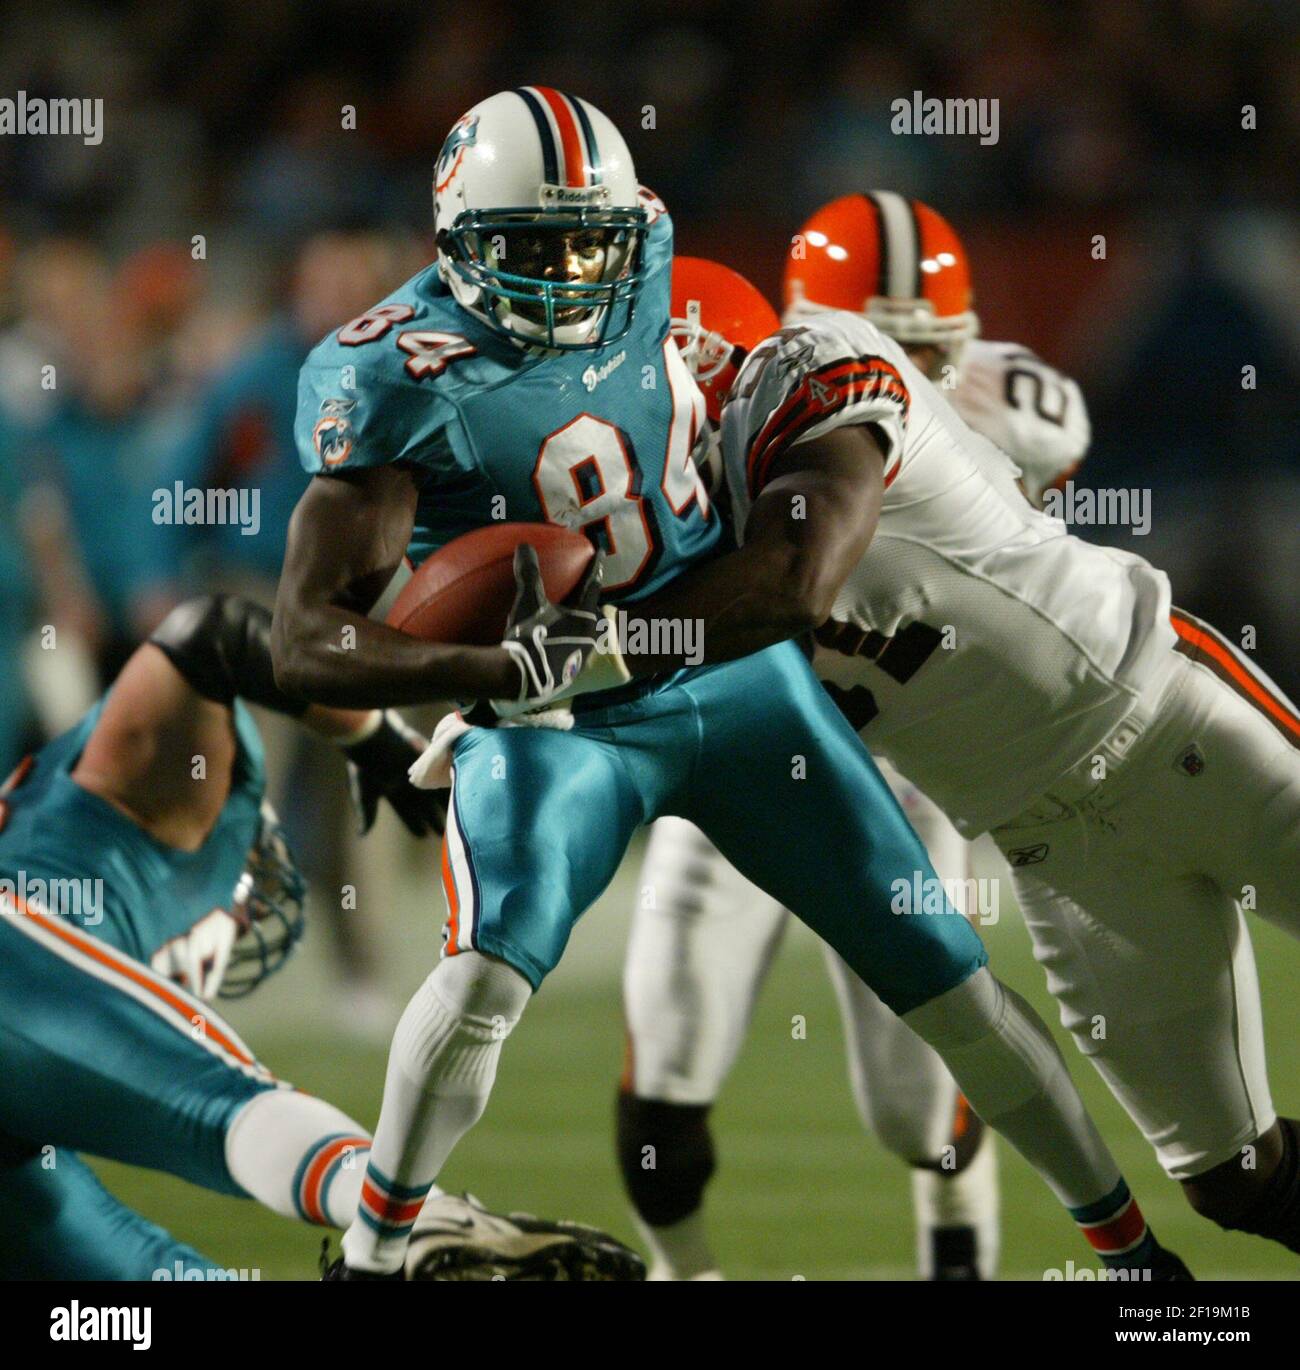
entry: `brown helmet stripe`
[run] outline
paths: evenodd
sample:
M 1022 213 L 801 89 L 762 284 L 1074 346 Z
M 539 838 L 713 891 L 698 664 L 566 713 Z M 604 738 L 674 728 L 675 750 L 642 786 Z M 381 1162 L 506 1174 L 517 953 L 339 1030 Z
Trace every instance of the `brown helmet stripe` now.
M 874 192 L 864 192 L 863 198 L 870 208 L 875 220 L 876 228 L 876 239 L 878 246 L 878 262 L 877 277 L 873 294 L 877 296 L 886 295 L 889 277 L 890 245 L 882 212 Z

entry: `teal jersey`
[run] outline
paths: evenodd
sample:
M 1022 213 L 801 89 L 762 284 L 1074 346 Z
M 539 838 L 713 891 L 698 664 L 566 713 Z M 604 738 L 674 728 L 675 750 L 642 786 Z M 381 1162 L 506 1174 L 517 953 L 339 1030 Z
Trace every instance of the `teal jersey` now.
M 582 531 L 606 554 L 605 590 L 615 602 L 646 596 L 719 547 L 720 525 L 695 467 L 696 446 L 707 441 L 704 400 L 669 333 L 673 228 L 666 212 L 657 214 L 645 239 L 645 281 L 627 334 L 596 349 L 559 352 L 521 346 L 492 330 L 458 304 L 430 265 L 376 307 L 323 340 L 311 353 L 300 374 L 296 436 L 302 464 L 314 475 L 401 461 L 418 469 L 421 491 L 408 556 L 415 565 L 459 535 L 496 522 L 552 522 Z
M 102 699 L 77 725 L 48 743 L 18 768 L 0 799 L 0 888 L 68 918 L 68 923 L 147 963 L 164 943 L 188 934 L 196 923 L 216 909 L 228 909 L 258 832 L 265 778 L 262 742 L 250 714 L 240 700 L 234 706 L 237 749 L 229 797 L 212 830 L 199 850 L 187 853 L 157 841 L 123 813 L 77 783 L 71 775 L 102 712 Z

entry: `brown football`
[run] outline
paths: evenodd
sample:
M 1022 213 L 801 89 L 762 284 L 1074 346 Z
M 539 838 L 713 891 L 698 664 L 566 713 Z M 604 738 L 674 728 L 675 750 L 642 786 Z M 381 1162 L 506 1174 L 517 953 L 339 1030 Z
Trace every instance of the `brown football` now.
M 536 550 L 547 595 L 552 602 L 563 601 L 577 588 L 591 563 L 595 548 L 583 535 L 554 524 L 503 523 L 486 526 L 453 540 L 426 559 L 399 593 L 386 618 L 389 625 L 425 641 L 491 645 L 501 642 L 516 589 L 513 571 L 513 552 L 518 545 L 529 542 Z

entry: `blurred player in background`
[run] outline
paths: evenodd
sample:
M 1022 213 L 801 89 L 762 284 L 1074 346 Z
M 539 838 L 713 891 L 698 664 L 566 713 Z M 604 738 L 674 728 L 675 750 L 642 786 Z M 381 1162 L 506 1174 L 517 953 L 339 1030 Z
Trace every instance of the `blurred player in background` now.
M 248 535 L 235 523 L 203 529 L 170 528 L 176 543 L 170 559 L 233 591 L 241 580 L 246 587 L 272 591 L 282 564 L 288 522 L 304 484 L 293 437 L 298 373 L 312 346 L 327 330 L 354 316 L 408 274 L 400 241 L 375 231 L 340 231 L 313 235 L 294 253 L 282 304 L 241 344 L 235 356 L 208 378 L 192 405 L 190 420 L 162 456 L 158 475 L 164 487 L 179 479 L 185 486 L 257 489 L 261 522 L 255 535 Z
M 79 725 L 24 761 L 0 792 L 0 1031 L 6 1068 L 0 1081 L 0 1278 L 137 1279 L 203 1277 L 215 1264 L 108 1195 L 76 1151 L 163 1170 L 222 1193 L 255 1199 L 283 1216 L 344 1228 L 362 1205 L 370 1134 L 335 1107 L 276 1080 L 207 1002 L 219 992 L 245 994 L 282 965 L 302 931 L 303 883 L 263 794 L 262 749 L 245 700 L 287 714 L 342 747 L 355 771 L 358 800 L 367 811 L 386 798 L 414 830 L 441 831 L 444 799 L 408 785 L 405 771 L 422 742 L 396 716 L 304 705 L 275 690 L 269 663 L 269 612 L 234 597 L 208 597 L 179 606 L 130 660 L 106 697 Z M 534 1220 L 526 1227 L 434 1190 L 425 1211 L 430 1233 L 423 1252 L 444 1271 L 486 1266 L 509 1274 L 629 1268 L 617 1244 Z
M 5 588 L 0 597 L 0 650 L 7 662 L 20 662 L 22 643 L 30 621 L 36 597 L 35 584 L 19 538 L 11 535 L 0 540 L 0 584 Z M 18 759 L 24 742 L 34 727 L 28 694 L 19 672 L 11 672 L 11 676 L 0 696 L 0 769 L 8 768 Z M 0 406 L 0 526 L 10 529 L 18 528 L 24 495 L 13 425 Z
M 47 643 L 25 655 L 33 696 L 49 731 L 60 731 L 79 716 L 176 600 L 172 571 L 151 518 L 154 478 L 147 439 L 151 400 L 159 386 L 162 361 L 143 310 L 141 282 L 127 271 L 113 273 L 101 249 L 79 238 L 51 240 L 28 250 L 20 277 L 22 314 L 19 323 L 0 343 L 6 377 L 0 403 L 9 417 L 22 489 L 20 528 L 41 594 L 41 609 L 60 637 L 58 658 Z
M 156 530 L 169 548 L 165 558 L 188 583 L 262 599 L 272 598 L 283 558 L 288 521 L 304 485 L 294 440 L 298 372 L 313 344 L 332 326 L 353 317 L 407 274 L 403 239 L 374 231 L 346 230 L 313 234 L 296 250 L 283 302 L 205 383 L 186 408 L 186 420 L 159 456 L 157 481 L 164 491 L 175 486 L 257 491 L 260 523 L 254 535 L 231 523 L 209 527 L 171 526 Z M 381 858 L 353 842 L 338 762 L 296 730 L 278 727 L 273 719 L 266 730 L 273 794 L 283 822 L 313 889 L 339 890 L 347 868 L 391 868 L 395 854 L 386 850 Z M 339 900 L 321 900 L 315 914 L 326 924 L 341 975 L 339 1022 L 363 1037 L 389 1036 L 396 1011 L 378 975 L 371 899 L 345 911 Z
M 248 333 L 247 319 L 237 320 L 236 339 L 207 293 L 203 270 L 184 247 L 160 243 L 139 249 L 111 270 L 101 250 L 79 239 L 56 239 L 29 250 L 25 263 L 19 324 L 0 340 L 0 452 L 19 538 L 13 598 L 6 597 L 6 614 L 38 625 L 16 657 L 46 735 L 62 732 L 77 720 L 187 585 L 269 599 L 280 568 L 287 522 L 303 484 L 293 439 L 297 371 L 316 337 L 402 277 L 402 239 L 370 231 L 315 234 L 299 248 L 282 307 Z M 337 890 L 354 845 L 337 759 L 272 718 L 266 740 L 277 806 L 316 889 Z M 344 1029 L 366 1037 L 389 1034 L 395 1010 L 377 975 L 370 899 L 346 911 L 339 900 L 322 900 L 317 908 L 339 959 Z M 171 498 L 175 490 L 248 492 L 256 501 L 256 525 L 155 520 L 158 494 Z M 21 723 L 14 690 L 12 729 Z
M 693 825 L 672 817 L 656 824 L 648 846 L 630 940 L 623 986 L 629 1037 L 627 1070 L 619 1096 L 619 1155 L 626 1186 L 655 1259 L 650 1278 L 701 1278 L 715 1273 L 701 1206 L 715 1157 L 706 1119 L 742 1044 L 757 997 L 786 926 L 787 911 L 738 874 Z M 785 323 L 831 308 L 861 311 L 901 345 L 920 370 L 948 392 L 962 417 L 1018 460 L 1027 493 L 1037 503 L 1045 486 L 1076 469 L 1088 448 L 1089 424 L 1079 387 L 1020 347 L 980 341 L 967 253 L 951 226 L 928 205 L 879 190 L 840 198 L 817 211 L 794 238 L 785 271 Z M 939 1280 L 994 1277 L 998 1248 L 998 1200 L 994 1143 L 936 1055 L 863 984 L 831 949 L 825 948 L 827 966 L 844 1019 L 851 1086 L 862 1120 L 883 1144 L 912 1167 L 919 1274 Z M 742 277 L 730 280 L 712 264 L 678 257 L 674 277 L 674 316 L 717 423 L 723 395 L 744 355 L 777 327 L 776 318 Z M 877 762 L 949 890 L 961 891 L 972 874 L 970 847 L 939 808 L 887 762 Z M 698 324 L 701 296 L 710 304 L 712 335 Z M 646 1145 L 656 1146 L 657 1169 L 640 1165 Z

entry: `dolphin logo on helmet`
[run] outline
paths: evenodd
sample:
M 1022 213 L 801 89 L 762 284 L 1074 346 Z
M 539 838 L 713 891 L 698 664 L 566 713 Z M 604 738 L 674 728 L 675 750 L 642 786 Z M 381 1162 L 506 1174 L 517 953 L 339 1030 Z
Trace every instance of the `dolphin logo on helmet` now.
M 478 117 L 471 112 L 460 118 L 452 128 L 444 142 L 436 163 L 435 180 L 435 193 L 445 189 L 457 172 L 463 159 L 465 149 L 474 145 L 477 135 Z

